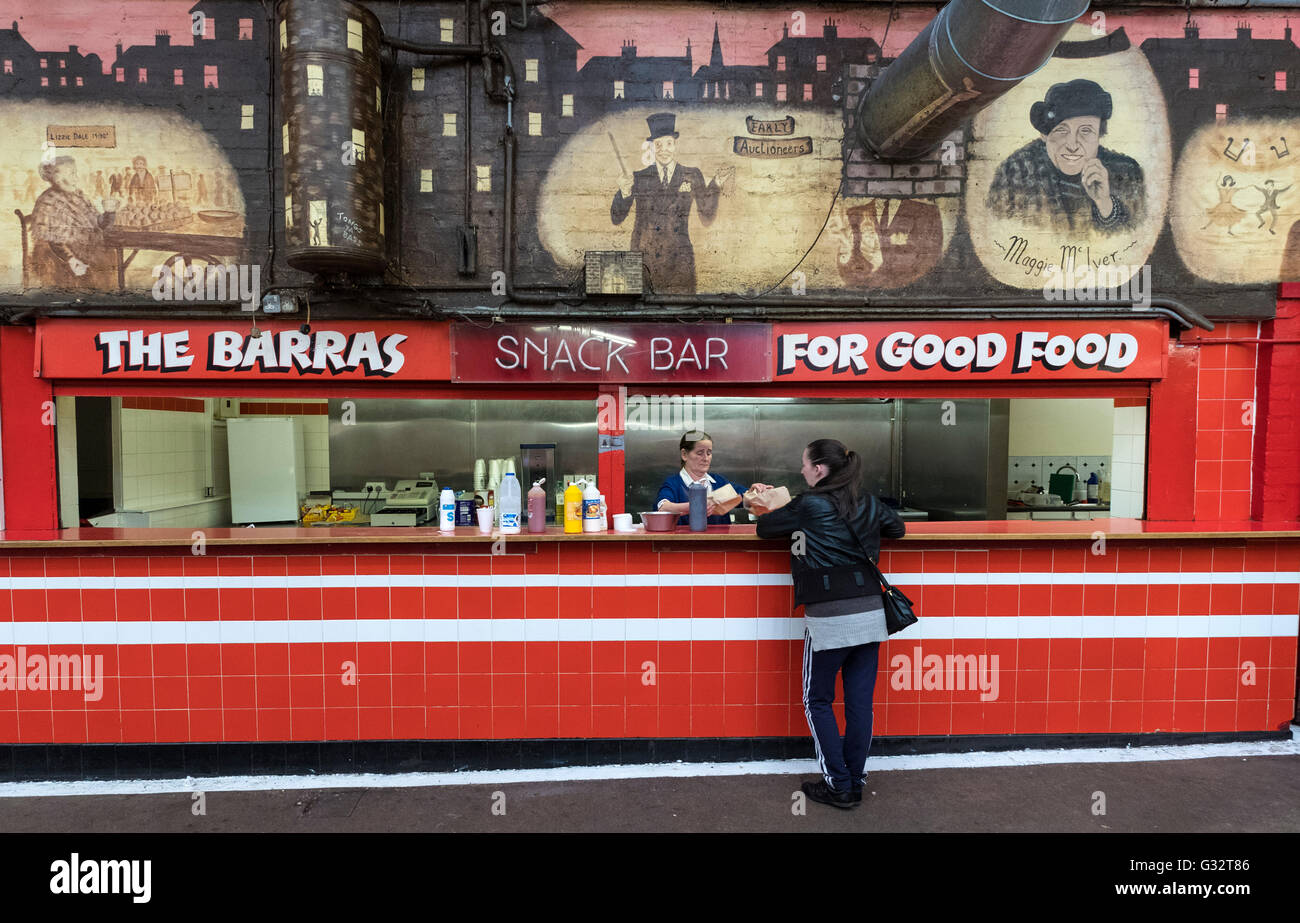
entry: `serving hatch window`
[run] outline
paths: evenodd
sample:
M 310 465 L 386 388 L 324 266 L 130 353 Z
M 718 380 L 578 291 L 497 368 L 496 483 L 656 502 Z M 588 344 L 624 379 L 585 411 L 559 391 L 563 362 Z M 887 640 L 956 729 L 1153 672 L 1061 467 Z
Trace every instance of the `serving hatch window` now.
M 393 498 L 415 512 L 409 525 L 422 524 L 442 487 L 451 487 L 459 499 L 474 499 L 481 476 L 483 497 L 509 469 L 514 471 L 525 493 L 534 481 L 544 479 L 552 515 L 564 483 L 597 479 L 596 423 L 592 401 L 305 399 L 179 397 L 161 394 L 153 397 L 57 397 L 60 526 L 204 528 L 273 524 L 373 525 L 407 524 L 370 521 Z

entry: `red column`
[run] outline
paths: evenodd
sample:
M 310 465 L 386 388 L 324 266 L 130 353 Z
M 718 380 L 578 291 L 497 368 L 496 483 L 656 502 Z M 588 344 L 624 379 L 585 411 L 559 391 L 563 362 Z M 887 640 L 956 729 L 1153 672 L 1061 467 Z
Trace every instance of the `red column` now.
M 597 479 L 600 491 L 605 495 L 608 511 L 607 528 L 612 528 L 612 514 L 624 512 L 625 472 L 625 458 L 623 446 L 627 394 L 624 386 L 602 386 L 597 399 L 597 421 L 599 446 Z
M 1194 518 L 1196 450 L 1197 378 L 1199 351 L 1196 347 L 1171 344 L 1166 377 L 1152 385 L 1148 432 L 1147 485 L 1147 520 L 1189 521 Z
M 1265 345 L 1259 347 L 1255 413 L 1255 438 L 1252 456 L 1252 518 L 1265 521 L 1300 520 L 1300 408 L 1296 405 L 1300 391 L 1300 344 Z M 1276 318 L 1262 324 L 1261 339 L 1300 340 L 1300 284 L 1284 282 L 1281 286 Z
M 35 377 L 36 335 L 32 327 L 0 326 L 0 449 L 3 468 L 5 532 L 12 537 L 15 532 L 47 531 L 53 534 L 58 528 L 54 405 L 51 385 L 45 380 Z

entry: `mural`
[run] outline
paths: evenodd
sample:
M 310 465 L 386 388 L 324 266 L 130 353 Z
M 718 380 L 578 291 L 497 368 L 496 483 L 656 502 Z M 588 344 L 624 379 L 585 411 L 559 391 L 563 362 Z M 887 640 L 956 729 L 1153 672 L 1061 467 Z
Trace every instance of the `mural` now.
M 1179 252 L 1188 269 L 1200 277 L 1213 282 L 1242 284 L 1268 282 L 1287 278 L 1281 264 L 1292 260 L 1289 230 L 1300 216 L 1300 196 L 1296 184 L 1300 177 L 1300 164 L 1290 152 L 1285 137 L 1300 138 L 1300 114 L 1291 122 L 1247 118 L 1204 127 L 1195 132 L 1184 149 L 1175 174 L 1170 224 Z
M 0 102 L 0 133 L 7 139 L 0 169 L 0 199 L 10 210 L 11 220 L 0 222 L 0 251 L 14 256 L 0 264 L 0 284 L 5 290 L 150 291 L 159 262 L 177 258 L 215 262 L 244 253 L 244 201 L 232 167 L 223 150 L 199 127 L 178 115 L 127 106 L 23 103 Z
M 881 292 L 960 296 L 1068 288 L 1085 271 L 1107 270 L 1112 284 L 1149 270 L 1156 290 L 1216 310 L 1262 315 L 1273 306 L 1273 282 L 1300 278 L 1300 177 L 1289 143 L 1300 138 L 1300 53 L 1284 13 L 1207 11 L 1194 21 L 1183 11 L 1111 11 L 1075 26 L 1044 68 L 957 130 L 932 154 L 907 163 L 880 163 L 857 145 L 853 119 L 859 97 L 928 22 L 933 10 L 856 4 L 804 10 L 670 2 L 639 4 L 556 2 L 513 13 L 503 38 L 516 69 L 515 285 L 576 283 L 588 250 L 639 250 L 649 290 L 660 293 Z M 115 294 L 147 290 L 153 266 L 179 256 L 190 262 L 258 259 L 283 232 L 284 171 L 266 174 L 283 140 L 265 98 L 277 62 L 264 6 L 254 0 L 122 0 L 99 29 L 73 0 L 47 0 L 37 17 L 29 0 L 0 0 L 0 127 L 0 202 L 21 215 L 0 223 L 0 292 Z M 474 81 L 467 113 L 462 68 L 434 68 L 405 52 L 383 74 L 384 131 L 397 133 L 387 187 L 388 283 L 430 286 L 488 280 L 502 250 L 502 108 Z M 468 41 L 477 33 L 459 3 L 366 0 L 388 34 L 417 40 Z M 280 250 L 273 271 L 296 282 Z M 478 244 L 466 271 L 465 240 Z
M 1159 87 L 1147 62 L 1121 30 L 1096 41 L 1086 27 L 1075 26 L 1047 65 L 977 116 L 972 131 L 976 139 L 965 206 L 974 248 L 987 271 L 1000 282 L 1024 289 L 1069 288 L 1104 269 L 1115 286 L 1124 283 L 1147 262 L 1162 227 L 1170 175 L 1169 133 Z

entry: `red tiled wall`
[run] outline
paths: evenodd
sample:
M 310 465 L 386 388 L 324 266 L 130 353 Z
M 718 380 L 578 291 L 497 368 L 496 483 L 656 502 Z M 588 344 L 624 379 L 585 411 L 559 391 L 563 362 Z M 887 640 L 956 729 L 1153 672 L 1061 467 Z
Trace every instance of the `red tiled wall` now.
M 1197 381 L 1194 520 L 1246 520 L 1251 518 L 1253 423 L 1261 411 L 1270 411 L 1256 404 L 1256 368 L 1258 348 L 1256 344 L 1205 343 L 1200 346 Z M 1182 338 L 1189 343 L 1202 339 L 1256 338 L 1260 335 L 1258 323 L 1220 323 L 1213 332 L 1197 331 Z M 1150 477 L 1162 476 L 1164 472 L 1152 469 Z
M 1277 318 L 1260 325 L 1263 339 L 1285 341 L 1277 345 L 1263 344 L 1259 351 L 1259 375 L 1257 405 L 1257 435 L 1255 443 L 1253 470 L 1254 484 L 1252 516 L 1263 521 L 1300 520 L 1300 407 L 1296 399 L 1300 392 L 1300 330 L 1300 301 L 1293 298 L 1279 301 Z M 1284 284 L 1283 289 L 1300 288 Z
M 205 405 L 204 400 L 174 397 L 163 397 L 123 396 L 122 401 L 122 409 L 137 409 L 200 413 L 205 413 Z
M 791 598 L 786 554 L 749 545 L 723 550 L 655 552 L 648 545 L 576 542 L 503 555 L 431 554 L 21 556 L 0 557 L 0 633 L 23 637 L 27 654 L 102 654 L 107 678 L 103 699 L 88 703 L 80 691 L 0 690 L 0 742 L 136 742 L 452 738 L 779 736 L 807 734 L 800 697 L 801 640 L 754 636 L 786 625 Z M 1282 728 L 1292 715 L 1296 673 L 1296 614 L 1300 607 L 1300 542 L 1112 542 L 1105 555 L 1092 555 L 1088 543 L 1045 542 L 970 548 L 917 544 L 887 552 L 883 564 L 917 603 L 926 637 L 913 628 L 883 645 L 875 704 L 877 735 L 914 735 L 1256 731 Z M 921 655 L 998 656 L 999 694 L 985 702 L 977 690 L 893 688 L 897 657 Z M 658 633 L 686 618 L 690 640 L 626 640 L 627 631 Z M 561 623 L 601 632 L 588 640 L 555 640 Z M 431 634 L 455 632 L 449 640 L 391 640 L 410 628 Z M 50 631 L 73 633 L 82 643 L 37 644 Z M 138 633 L 114 644 L 89 641 L 105 630 Z M 1016 625 L 1013 637 L 994 637 L 997 623 Z M 223 637 L 223 643 L 184 643 L 185 638 Z M 16 656 L 18 644 L 5 642 L 0 655 Z M 340 678 L 355 663 L 355 685 Z

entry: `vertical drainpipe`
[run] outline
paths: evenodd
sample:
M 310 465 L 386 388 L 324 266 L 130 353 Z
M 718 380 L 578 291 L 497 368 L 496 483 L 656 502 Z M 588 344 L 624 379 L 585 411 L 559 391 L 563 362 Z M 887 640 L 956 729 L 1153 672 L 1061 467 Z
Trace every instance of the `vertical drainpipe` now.
M 947 134 L 1046 64 L 1072 24 L 1087 11 L 1089 0 L 952 0 L 878 77 L 859 103 L 856 124 L 860 142 L 880 159 L 903 160 L 919 157 L 936 147 Z

